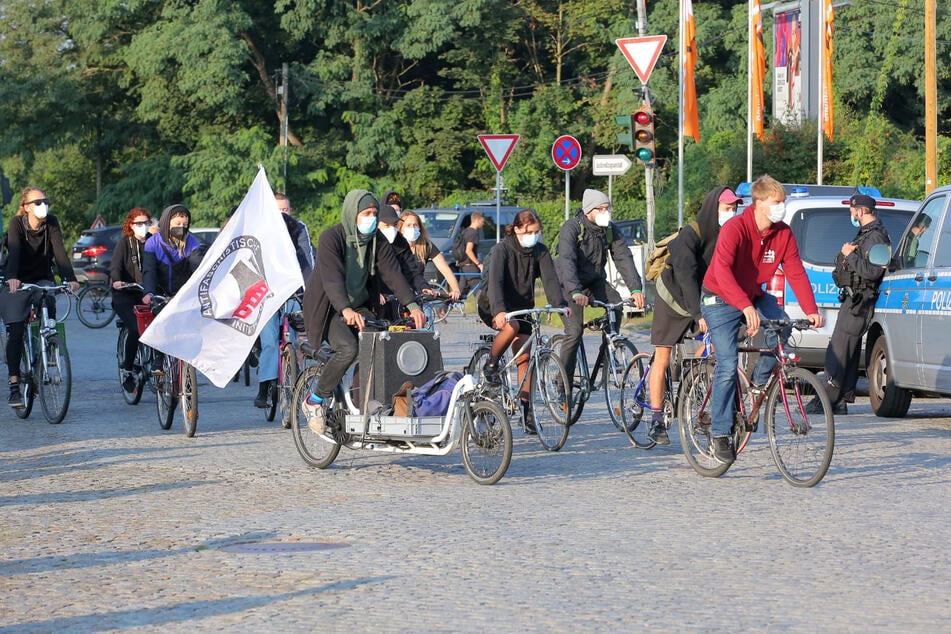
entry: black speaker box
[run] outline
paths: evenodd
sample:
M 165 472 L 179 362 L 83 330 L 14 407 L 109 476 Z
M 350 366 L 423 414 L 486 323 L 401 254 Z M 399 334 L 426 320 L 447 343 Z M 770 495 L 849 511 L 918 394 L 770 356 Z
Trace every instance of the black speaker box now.
M 415 386 L 420 386 L 444 369 L 439 342 L 434 332 L 422 331 L 387 332 L 374 332 L 364 331 L 360 333 L 359 346 L 359 383 L 361 387 L 370 385 L 370 398 L 386 405 L 390 404 L 393 396 L 405 382 L 410 382 Z M 358 406 L 362 406 L 363 392 L 361 388 Z M 372 371 L 372 385 L 370 381 Z

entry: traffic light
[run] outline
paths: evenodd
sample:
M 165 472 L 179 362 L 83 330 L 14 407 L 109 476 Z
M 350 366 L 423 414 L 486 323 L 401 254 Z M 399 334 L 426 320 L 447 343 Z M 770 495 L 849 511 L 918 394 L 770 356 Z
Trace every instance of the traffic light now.
M 634 150 L 633 127 L 633 123 L 632 121 L 633 115 L 627 114 L 623 115 L 616 115 L 615 118 L 617 124 L 628 131 L 625 133 L 619 133 L 615 136 L 619 145 L 627 145 L 632 151 Z
M 634 154 L 636 159 L 644 165 L 650 165 L 654 164 L 655 154 L 654 117 L 652 109 L 648 106 L 642 106 L 639 110 L 632 115 L 634 126 L 633 132 L 634 142 Z

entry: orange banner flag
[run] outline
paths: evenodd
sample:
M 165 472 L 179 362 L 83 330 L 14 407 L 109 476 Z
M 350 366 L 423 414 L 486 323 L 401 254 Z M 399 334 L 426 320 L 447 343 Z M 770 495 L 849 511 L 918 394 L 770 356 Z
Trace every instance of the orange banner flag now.
M 833 140 L 834 127 L 833 114 L 833 93 L 832 89 L 833 69 L 832 57 L 833 53 L 833 32 L 834 12 L 832 0 L 824 0 L 825 28 L 823 47 L 822 51 L 823 77 L 822 104 L 822 125 L 825 136 L 831 141 Z
M 752 109 L 753 129 L 756 135 L 761 141 L 764 137 L 764 91 L 766 64 L 764 39 L 763 34 L 761 9 L 759 0 L 752 0 L 751 11 L 752 29 L 752 68 L 751 73 L 752 95 Z
M 698 58 L 696 43 L 696 27 L 691 0 L 685 0 L 685 22 L 683 26 L 685 34 L 684 40 L 686 44 L 683 93 L 684 108 L 683 112 L 684 120 L 683 124 L 684 136 L 691 136 L 695 142 L 700 142 L 700 131 L 699 116 L 695 80 L 695 69 Z

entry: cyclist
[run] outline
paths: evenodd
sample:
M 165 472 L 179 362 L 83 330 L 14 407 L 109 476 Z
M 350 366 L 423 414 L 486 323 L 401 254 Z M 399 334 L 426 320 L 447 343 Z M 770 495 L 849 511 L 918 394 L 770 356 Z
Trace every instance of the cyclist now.
M 431 261 L 439 272 L 445 277 L 450 289 L 449 296 L 454 300 L 461 298 L 461 289 L 452 269 L 438 248 L 431 242 L 427 231 L 420 218 L 415 212 L 407 210 L 401 214 L 398 225 L 401 235 L 405 238 L 418 262 L 425 268 L 426 263 Z M 427 293 L 427 288 L 422 291 Z
M 561 307 L 567 306 L 551 256 L 546 246 L 541 243 L 541 222 L 535 211 L 522 209 L 505 229 L 505 238 L 490 251 L 485 291 L 479 295 L 478 312 L 483 322 L 498 332 L 494 339 L 490 353 L 483 370 L 487 383 L 500 384 L 499 359 L 511 345 L 518 351 L 532 333 L 530 323 L 517 320 L 510 322 L 505 319 L 505 312 L 528 309 L 535 307 L 534 294 L 535 279 L 541 278 L 549 304 Z M 530 433 L 536 433 L 534 417 L 527 391 L 519 394 L 526 428 Z M 527 351 L 516 360 L 519 383 L 527 387 L 531 383 L 525 377 L 529 362 L 529 355 Z
M 139 341 L 138 323 L 134 311 L 134 306 L 141 303 L 143 291 L 133 288 L 121 288 L 123 285 L 133 283 L 141 285 L 144 259 L 144 246 L 149 234 L 151 223 L 151 215 L 145 208 L 137 207 L 129 211 L 123 223 L 121 239 L 116 244 L 110 267 L 110 278 L 112 282 L 112 300 L 113 306 L 126 328 L 128 333 L 121 367 L 123 372 L 122 386 L 125 391 L 131 393 L 135 391 L 136 381 L 133 371 L 133 364 Z
M 379 281 L 385 282 L 409 310 L 417 329 L 425 325 L 425 317 L 414 299 L 413 290 L 400 272 L 398 257 L 390 244 L 377 231 L 378 201 L 368 190 L 358 189 L 347 193 L 342 206 L 341 222 L 325 230 L 319 238 L 314 270 L 306 282 L 303 311 L 308 339 L 315 347 L 326 340 L 334 352 L 321 373 L 314 392 L 304 402 L 303 411 L 310 429 L 316 433 L 323 433 L 325 428 L 325 399 L 329 398 L 359 353 L 357 332 L 364 329 L 364 315 L 372 315 L 372 306 L 379 294 Z
M 713 457 L 727 465 L 735 461 L 735 451 L 731 441 L 737 377 L 739 328 L 745 319 L 747 336 L 753 336 L 760 329 L 761 315 L 767 319 L 783 319 L 787 317 L 774 296 L 764 292 L 763 286 L 781 266 L 810 323 L 817 328 L 822 326 L 823 318 L 818 311 L 811 286 L 799 255 L 797 243 L 789 226 L 784 221 L 786 196 L 782 184 L 766 174 L 751 185 L 753 203 L 741 214 L 721 228 L 710 264 L 704 277 L 700 310 L 710 332 L 717 359 L 711 399 L 711 434 L 713 438 Z M 763 388 L 777 360 L 769 355 L 761 355 L 753 373 L 751 391 Z M 767 346 L 775 345 L 775 333 L 767 333 Z M 784 341 L 790 335 L 783 332 Z
M 154 294 L 172 296 L 183 286 L 200 263 L 203 253 L 200 243 L 196 237 L 188 233 L 191 217 L 190 211 L 183 205 L 175 204 L 166 208 L 162 213 L 159 220 L 159 231 L 148 238 L 144 246 L 143 277 L 144 296 L 143 303 L 150 305 Z
M 664 422 L 663 404 L 666 387 L 666 371 L 670 364 L 672 349 L 696 323 L 700 332 L 707 332 L 707 325 L 700 311 L 700 295 L 702 280 L 712 258 L 720 227 L 735 214 L 740 199 L 729 187 L 719 186 L 707 193 L 696 216 L 696 225 L 691 223 L 682 227 L 676 238 L 668 244 L 669 255 L 665 269 L 656 281 L 657 296 L 651 330 L 651 343 L 654 347 L 654 355 L 649 376 L 649 388 L 652 421 L 647 435 L 656 443 L 666 446 L 670 442 Z
M 400 271 L 415 293 L 420 293 L 427 288 L 422 265 L 414 255 L 407 240 L 402 236 L 397 227 L 399 220 L 396 210 L 388 204 L 381 204 L 377 218 L 379 231 L 392 246 L 398 258 L 400 266 Z M 400 305 L 398 301 L 386 301 L 385 295 L 392 295 L 392 290 L 384 283 L 380 283 L 381 296 L 380 300 L 381 308 L 379 312 L 382 318 L 389 320 L 397 320 L 400 316 Z
M 264 325 L 259 333 L 261 349 L 258 364 L 259 390 L 253 405 L 258 408 L 267 408 L 271 388 L 278 376 L 278 368 L 280 351 L 278 347 L 283 312 L 277 311 Z M 307 226 L 293 216 L 293 210 L 288 196 L 278 192 L 275 196 L 278 207 L 295 250 L 295 255 L 305 281 L 314 267 L 314 255 Z
M 565 296 L 570 298 L 579 309 L 564 317 L 565 335 L 562 347 L 562 359 L 568 377 L 573 376 L 577 360 L 577 350 L 582 340 L 584 316 L 584 308 L 591 298 L 608 303 L 620 302 L 620 294 L 608 283 L 605 268 L 609 254 L 630 291 L 630 298 L 638 309 L 645 307 L 641 280 L 623 234 L 617 230 L 611 219 L 612 206 L 607 196 L 598 190 L 586 189 L 583 195 L 582 205 L 574 217 L 565 222 L 560 229 L 556 267 Z M 620 323 L 621 314 L 619 310 L 616 323 Z
M 41 189 L 34 187 L 26 187 L 21 194 L 21 200 L 15 216 L 9 223 L 7 234 L 8 257 L 6 267 L 7 285 L 0 285 L 0 311 L 7 330 L 6 355 L 9 385 L 9 406 L 19 409 L 25 407 L 19 385 L 19 370 L 23 352 L 23 341 L 31 307 L 39 292 L 35 290 L 25 293 L 16 293 L 22 283 L 52 285 L 52 266 L 55 260 L 61 279 L 67 282 L 72 292 L 78 292 L 79 286 L 64 245 L 60 226 L 56 217 L 49 214 L 49 200 Z M 55 318 L 55 302 L 50 301 L 48 313 Z

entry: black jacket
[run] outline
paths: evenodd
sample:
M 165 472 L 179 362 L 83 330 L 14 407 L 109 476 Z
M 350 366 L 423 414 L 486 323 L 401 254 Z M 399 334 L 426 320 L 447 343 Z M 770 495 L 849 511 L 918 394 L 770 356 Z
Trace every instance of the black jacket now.
M 394 240 L 391 245 L 396 254 L 400 264 L 401 273 L 414 291 L 419 292 L 428 287 L 424 275 L 424 268 L 422 264 L 413 252 L 407 240 L 401 233 L 397 232 Z M 381 281 L 380 286 L 382 294 L 393 293 L 391 288 Z M 377 240 L 387 241 L 385 236 L 378 231 Z
M 545 245 L 540 243 L 530 249 L 526 249 L 519 244 L 517 237 L 513 234 L 506 237 L 492 248 L 489 258 L 486 289 L 479 295 L 479 305 L 482 310 L 494 316 L 501 312 L 527 309 L 535 306 L 534 288 L 536 279 L 541 278 L 550 305 L 562 307 L 567 305 L 561 291 L 559 280 L 550 253 Z
M 642 283 L 636 269 L 633 257 L 622 233 L 611 223 L 612 242 L 608 245 L 606 229 L 589 221 L 583 211 L 579 209 L 574 217 L 563 224 L 559 233 L 557 271 L 566 296 L 571 297 L 573 293 L 580 292 L 591 287 L 595 282 L 607 280 L 605 267 L 609 253 L 618 271 L 631 292 L 642 289 Z
M 30 229 L 26 215 L 14 216 L 9 225 L 7 236 L 8 259 L 6 269 L 6 278 L 17 279 L 25 283 L 34 283 L 52 278 L 52 265 L 55 260 L 62 281 L 76 281 L 75 275 L 64 246 L 61 229 L 56 217 L 50 213 L 37 231 Z
M 843 256 L 841 251 L 836 255 L 834 263 L 837 270 L 833 280 L 845 278 L 847 282 L 839 286 L 848 287 L 855 291 L 870 290 L 877 291 L 885 271 L 883 267 L 869 262 L 868 257 L 869 249 L 878 244 L 890 245 L 890 238 L 881 221 L 877 219 L 861 227 L 852 241 L 858 248 L 847 256 Z

